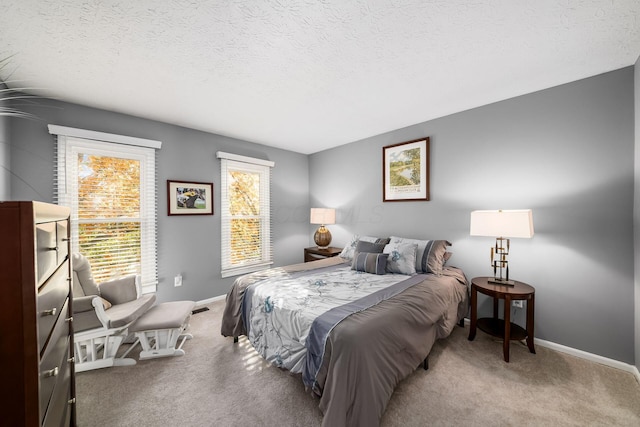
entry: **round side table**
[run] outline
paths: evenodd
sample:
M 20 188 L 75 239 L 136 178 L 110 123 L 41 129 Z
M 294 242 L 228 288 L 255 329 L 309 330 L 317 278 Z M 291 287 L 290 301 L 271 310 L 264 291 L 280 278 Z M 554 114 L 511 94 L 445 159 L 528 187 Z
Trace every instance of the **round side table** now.
M 514 285 L 503 285 L 489 282 L 490 277 L 477 277 L 472 279 L 471 292 L 471 309 L 470 330 L 468 340 L 474 340 L 477 328 L 491 335 L 503 339 L 503 353 L 505 362 L 509 362 L 509 344 L 511 340 L 525 340 L 531 353 L 535 354 L 534 337 L 535 288 L 525 283 L 514 280 Z M 510 309 L 512 300 L 525 300 L 527 305 L 526 320 L 526 329 L 510 321 Z M 477 319 L 477 296 L 478 292 L 493 298 L 493 317 Z M 498 316 L 499 299 L 504 300 L 503 315 L 502 320 Z

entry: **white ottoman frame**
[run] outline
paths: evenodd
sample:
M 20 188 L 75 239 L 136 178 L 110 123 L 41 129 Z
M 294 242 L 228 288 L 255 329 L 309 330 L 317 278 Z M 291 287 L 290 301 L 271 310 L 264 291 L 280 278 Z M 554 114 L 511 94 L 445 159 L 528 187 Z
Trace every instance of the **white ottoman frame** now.
M 171 356 L 182 356 L 186 352 L 181 348 L 186 340 L 193 338 L 191 334 L 183 332 L 189 327 L 189 321 L 195 302 L 189 301 L 177 301 L 158 304 L 152 308 L 129 327 L 129 332 L 136 334 L 136 340 L 123 356 L 124 358 L 139 342 L 143 348 L 138 358 L 142 360 Z M 181 338 L 180 345 L 176 346 Z

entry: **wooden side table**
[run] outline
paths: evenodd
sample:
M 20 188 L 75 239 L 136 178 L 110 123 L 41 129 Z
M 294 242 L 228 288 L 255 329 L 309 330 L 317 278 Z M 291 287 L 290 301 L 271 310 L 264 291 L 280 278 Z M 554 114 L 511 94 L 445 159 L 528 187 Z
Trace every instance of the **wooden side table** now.
M 534 339 L 535 288 L 525 283 L 516 280 L 514 286 L 502 285 L 488 282 L 489 277 L 477 277 L 472 279 L 471 292 L 471 309 L 470 330 L 468 340 L 474 340 L 477 328 L 489 334 L 503 339 L 503 353 L 505 362 L 509 362 L 509 348 L 510 340 L 525 340 L 530 351 L 535 354 Z M 526 320 L 526 329 L 510 321 L 510 309 L 512 300 L 525 300 L 527 305 Z M 493 317 L 477 319 L 477 292 L 493 297 Z M 503 319 L 498 318 L 499 299 L 504 300 Z
M 321 249 L 317 247 L 309 247 L 304 249 L 304 262 L 308 262 L 326 258 L 338 256 L 342 252 L 343 248 L 333 247 L 329 247 L 325 249 Z

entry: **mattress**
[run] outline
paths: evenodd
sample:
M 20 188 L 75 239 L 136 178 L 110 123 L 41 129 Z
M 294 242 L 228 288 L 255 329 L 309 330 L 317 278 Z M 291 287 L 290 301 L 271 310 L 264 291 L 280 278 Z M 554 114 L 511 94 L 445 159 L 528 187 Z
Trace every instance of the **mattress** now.
M 328 259 L 267 270 L 242 276 L 236 280 L 227 296 L 221 331 L 224 336 L 238 337 L 245 334 L 259 353 L 274 365 L 301 374 L 306 386 L 319 396 L 319 406 L 323 413 L 323 425 L 330 426 L 354 425 L 373 426 L 377 425 L 397 384 L 417 368 L 427 356 L 436 340 L 448 336 L 460 319 L 464 318 L 468 308 L 468 284 L 462 271 L 454 267 L 444 267 L 441 275 L 419 274 L 410 276 L 395 274 L 375 275 L 351 270 L 350 263 L 337 257 Z M 339 288 L 336 299 L 329 298 L 329 288 Z

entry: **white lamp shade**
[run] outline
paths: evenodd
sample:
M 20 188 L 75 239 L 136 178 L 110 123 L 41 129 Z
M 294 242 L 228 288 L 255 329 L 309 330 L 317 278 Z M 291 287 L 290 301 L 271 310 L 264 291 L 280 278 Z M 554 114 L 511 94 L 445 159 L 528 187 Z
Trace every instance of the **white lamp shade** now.
M 322 225 L 335 224 L 335 209 L 329 208 L 311 208 L 310 217 L 310 224 L 318 224 Z
M 528 209 L 524 210 L 480 210 L 471 212 L 470 231 L 470 235 L 475 236 L 504 237 L 507 238 L 531 238 L 534 234 L 532 215 L 532 210 Z

